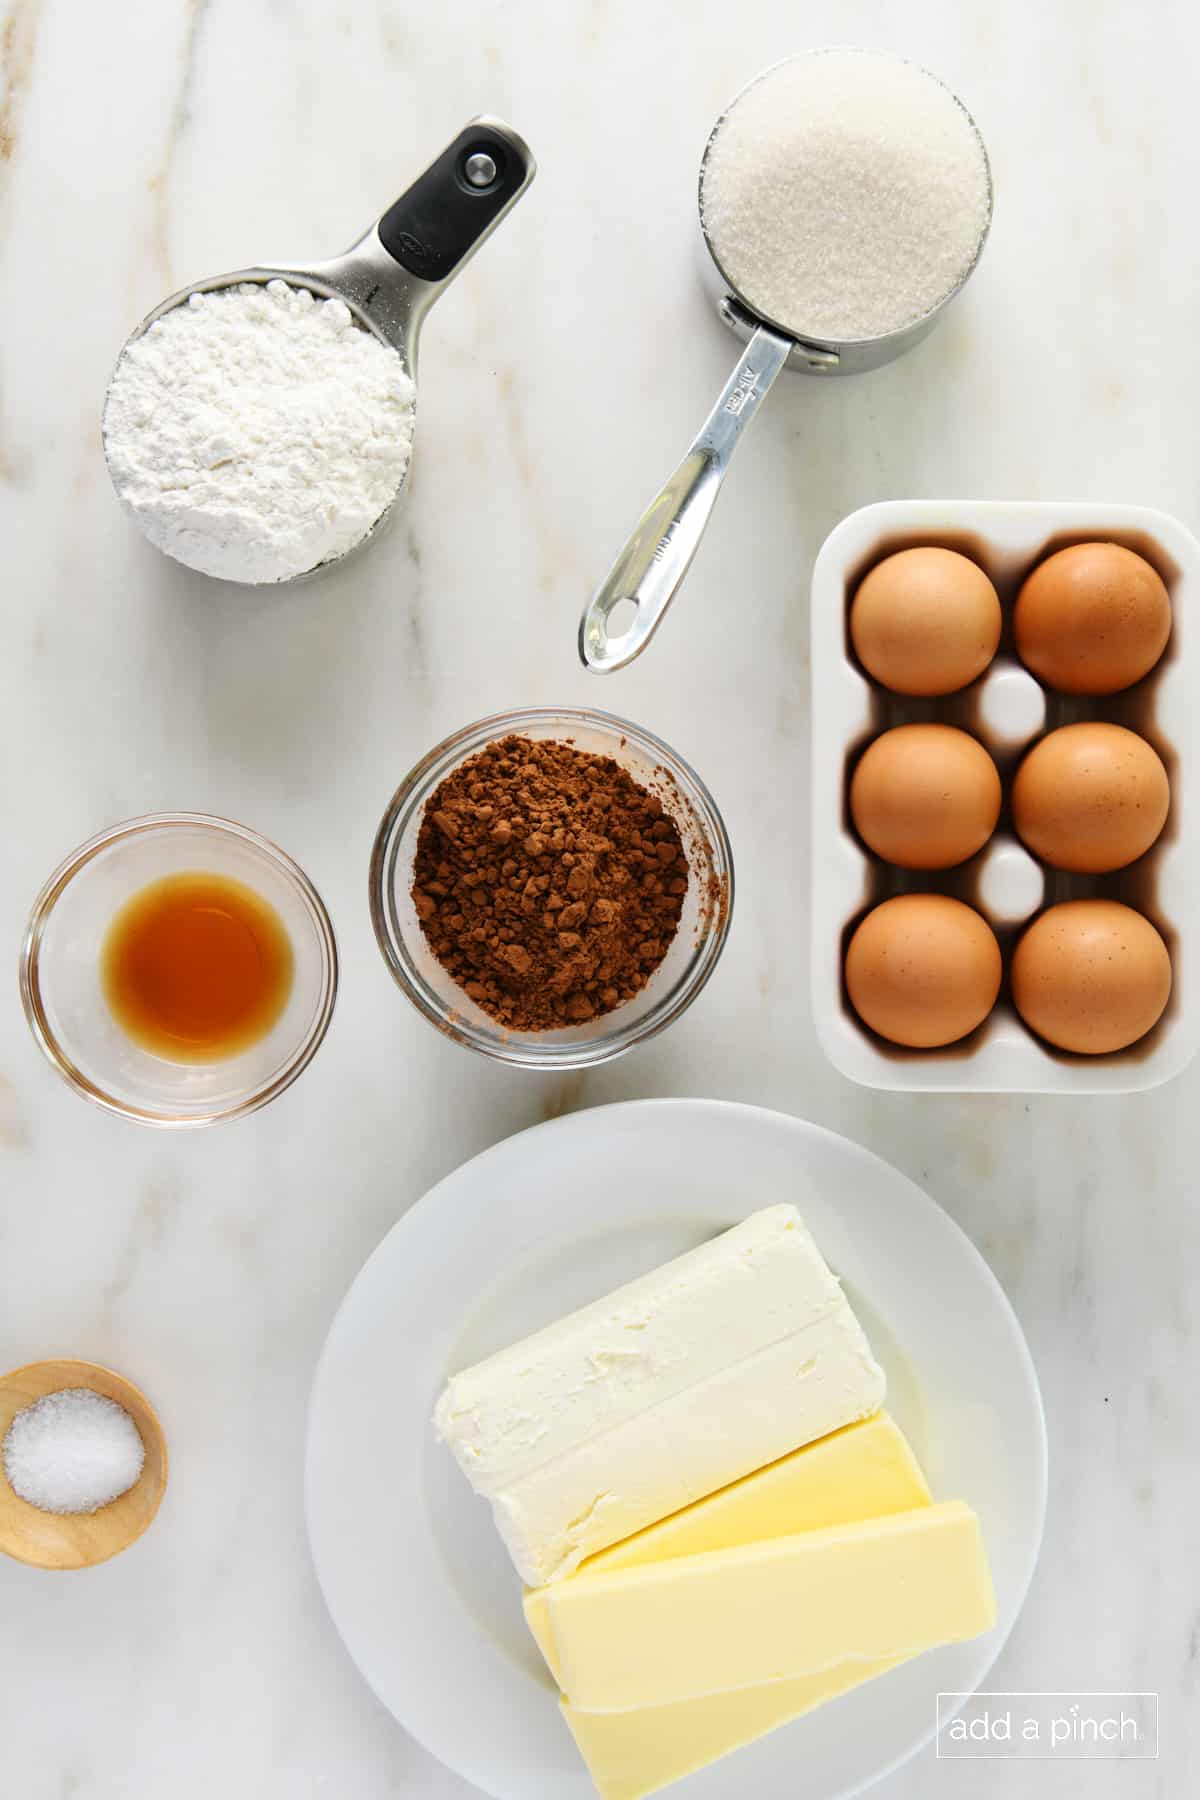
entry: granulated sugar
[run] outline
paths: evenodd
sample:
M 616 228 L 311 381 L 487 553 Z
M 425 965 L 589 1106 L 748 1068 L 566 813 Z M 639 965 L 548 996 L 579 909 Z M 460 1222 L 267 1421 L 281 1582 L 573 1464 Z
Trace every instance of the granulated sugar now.
M 105 448 L 116 490 L 152 542 L 184 564 L 213 576 L 246 582 L 275 582 L 307 571 L 347 551 L 368 532 L 391 502 L 408 466 L 413 433 L 415 388 L 398 354 L 355 323 L 346 304 L 276 280 L 198 293 L 167 313 L 127 347 L 112 379 L 104 415 Z
M 3 1441 L 3 1470 L 12 1489 L 29 1504 L 55 1514 L 91 1513 L 115 1500 L 136 1482 L 144 1464 L 144 1445 L 133 1419 L 119 1404 L 89 1389 L 71 1388 L 50 1393 L 15 1414 Z
M 832 50 L 800 55 L 764 75 L 742 94 L 718 127 L 705 162 L 701 196 L 702 218 L 717 258 L 730 281 L 762 315 L 800 335 L 847 341 L 884 335 L 918 320 L 948 295 L 969 270 L 989 217 L 990 179 L 983 145 L 967 113 L 941 83 L 914 65 L 866 51 Z

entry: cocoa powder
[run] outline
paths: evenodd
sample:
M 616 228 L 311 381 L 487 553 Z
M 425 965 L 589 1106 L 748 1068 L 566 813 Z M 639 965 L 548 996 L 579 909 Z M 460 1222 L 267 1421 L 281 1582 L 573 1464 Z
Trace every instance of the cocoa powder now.
M 550 1030 L 583 1022 L 619 1007 L 641 989 L 664 958 L 678 929 L 689 876 L 679 830 L 659 799 L 612 758 L 581 751 L 569 740 L 535 740 L 513 735 L 492 743 L 451 772 L 433 793 L 421 818 L 411 892 L 424 935 L 440 965 L 488 1015 L 515 1031 Z

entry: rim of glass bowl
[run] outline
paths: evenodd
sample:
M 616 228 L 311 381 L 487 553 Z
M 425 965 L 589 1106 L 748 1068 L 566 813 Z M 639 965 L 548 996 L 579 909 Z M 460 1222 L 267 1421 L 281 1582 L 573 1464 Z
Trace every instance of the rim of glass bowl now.
M 380 951 L 398 987 L 430 1023 L 457 1043 L 514 1066 L 559 1071 L 591 1067 L 610 1061 L 652 1038 L 676 1020 L 702 991 L 718 962 L 728 934 L 734 899 L 734 863 L 729 836 L 717 804 L 698 773 L 660 737 L 620 716 L 590 708 L 534 707 L 491 715 L 457 731 L 430 750 L 405 777 L 385 811 L 372 852 L 369 879 L 371 917 Z M 532 1038 L 504 1038 L 497 1023 L 495 1038 L 450 1010 L 422 974 L 408 950 L 395 903 L 395 864 L 406 828 L 450 769 L 487 743 L 530 727 L 562 726 L 562 736 L 590 728 L 624 738 L 674 779 L 701 828 L 715 878 L 723 890 L 702 940 L 680 978 L 642 1018 L 585 1040 L 540 1044 Z
M 222 816 L 198 812 L 158 812 L 125 820 L 92 836 L 67 857 L 46 881 L 33 904 L 22 942 L 19 966 L 20 995 L 30 1031 L 49 1062 L 74 1091 L 109 1113 L 149 1126 L 178 1129 L 200 1128 L 253 1113 L 283 1092 L 309 1064 L 327 1033 L 338 991 L 339 963 L 333 927 L 323 901 L 307 875 L 283 849 L 259 833 Z M 313 1021 L 300 1044 L 272 1080 L 238 1100 L 205 1113 L 179 1114 L 145 1109 L 116 1098 L 83 1074 L 53 1034 L 44 1008 L 39 977 L 39 956 L 47 924 L 58 899 L 81 870 L 106 848 L 121 840 L 176 826 L 199 827 L 238 838 L 262 853 L 288 877 L 302 900 L 316 931 L 322 962 L 321 993 Z

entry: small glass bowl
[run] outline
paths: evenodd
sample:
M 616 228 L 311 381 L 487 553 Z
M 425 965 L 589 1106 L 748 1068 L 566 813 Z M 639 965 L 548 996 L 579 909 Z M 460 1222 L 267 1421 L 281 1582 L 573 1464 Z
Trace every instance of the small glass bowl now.
M 376 837 L 369 876 L 371 913 L 380 950 L 397 984 L 429 1022 L 458 1043 L 513 1065 L 549 1071 L 579 1069 L 612 1060 L 656 1035 L 681 1015 L 701 991 L 717 964 L 728 933 L 734 894 L 733 856 L 726 828 L 714 800 L 697 774 L 660 739 L 621 718 L 588 709 L 536 708 L 493 716 L 460 730 L 426 755 L 404 780 L 387 809 Z M 510 736 L 571 741 L 578 749 L 613 758 L 660 798 L 680 830 L 691 876 L 679 927 L 669 951 L 646 985 L 621 1007 L 575 1027 L 520 1033 L 491 1018 L 453 981 L 434 958 L 419 923 L 411 893 L 413 865 L 420 825 L 431 794 L 453 769 L 492 742 Z
M 29 1026 L 46 1056 L 76 1092 L 105 1109 L 144 1124 L 174 1128 L 198 1127 L 249 1114 L 281 1093 L 309 1063 L 327 1031 L 337 991 L 338 965 L 333 928 L 319 895 L 299 867 L 272 842 L 231 821 L 195 812 L 146 815 L 114 826 L 83 843 L 50 877 L 34 904 L 20 954 L 20 991 Z M 111 1014 L 101 983 L 103 941 L 113 918 L 130 897 L 151 882 L 171 874 L 197 870 L 235 878 L 253 889 L 276 909 L 290 938 L 294 960 L 293 986 L 282 1015 L 264 1038 L 233 1057 L 207 1064 L 177 1064 L 146 1051 L 125 1032 Z

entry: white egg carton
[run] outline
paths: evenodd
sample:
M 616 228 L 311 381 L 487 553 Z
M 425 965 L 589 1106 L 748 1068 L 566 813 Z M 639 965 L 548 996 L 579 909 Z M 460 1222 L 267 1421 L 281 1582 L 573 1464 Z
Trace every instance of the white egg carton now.
M 826 539 L 815 565 L 811 593 L 812 767 L 812 992 L 817 1035 L 840 1072 L 866 1086 L 905 1091 L 1116 1093 L 1151 1089 L 1178 1073 L 1196 1053 L 1200 1027 L 1200 848 L 1192 815 L 1192 784 L 1200 797 L 1200 545 L 1177 519 L 1146 507 L 1084 503 L 911 500 L 875 504 L 849 515 Z M 1123 901 L 1147 915 L 1163 934 L 1172 957 L 1174 991 L 1155 1030 L 1125 1051 L 1092 1058 L 1053 1050 L 1027 1031 L 1008 998 L 1008 967 L 1013 946 L 1025 924 L 1045 905 L 1094 894 Z M 890 895 L 915 889 L 944 892 L 976 906 L 995 928 L 1004 956 L 1006 976 L 990 1019 L 960 1043 L 938 1050 L 909 1050 L 886 1043 L 860 1023 L 846 996 L 842 973 L 845 944 L 865 911 Z M 1011 831 L 1008 798 L 1012 775 L 1027 746 L 1044 731 L 1081 718 L 1104 718 L 1142 732 L 1163 756 L 1171 781 L 1171 812 L 1161 840 L 1138 862 L 1108 876 L 1081 876 L 1044 868 L 1027 853 Z M 1172 639 L 1158 667 L 1129 691 L 1096 699 L 1064 696 L 1043 689 L 1015 658 L 1010 615 L 1022 579 L 1039 560 L 1072 543 L 1099 539 L 1121 542 L 1153 563 L 1167 584 L 1173 611 Z M 869 740 L 891 726 L 922 718 L 960 725 L 984 741 L 1000 768 L 1005 797 L 997 832 L 980 854 L 959 868 L 927 873 L 889 868 L 866 851 L 850 825 L 846 795 L 850 761 Z M 858 583 L 873 565 L 897 549 L 934 544 L 961 551 L 981 564 L 997 588 L 1005 617 L 999 655 L 979 680 L 959 693 L 930 701 L 888 694 L 866 678 L 850 649 L 847 612 Z

